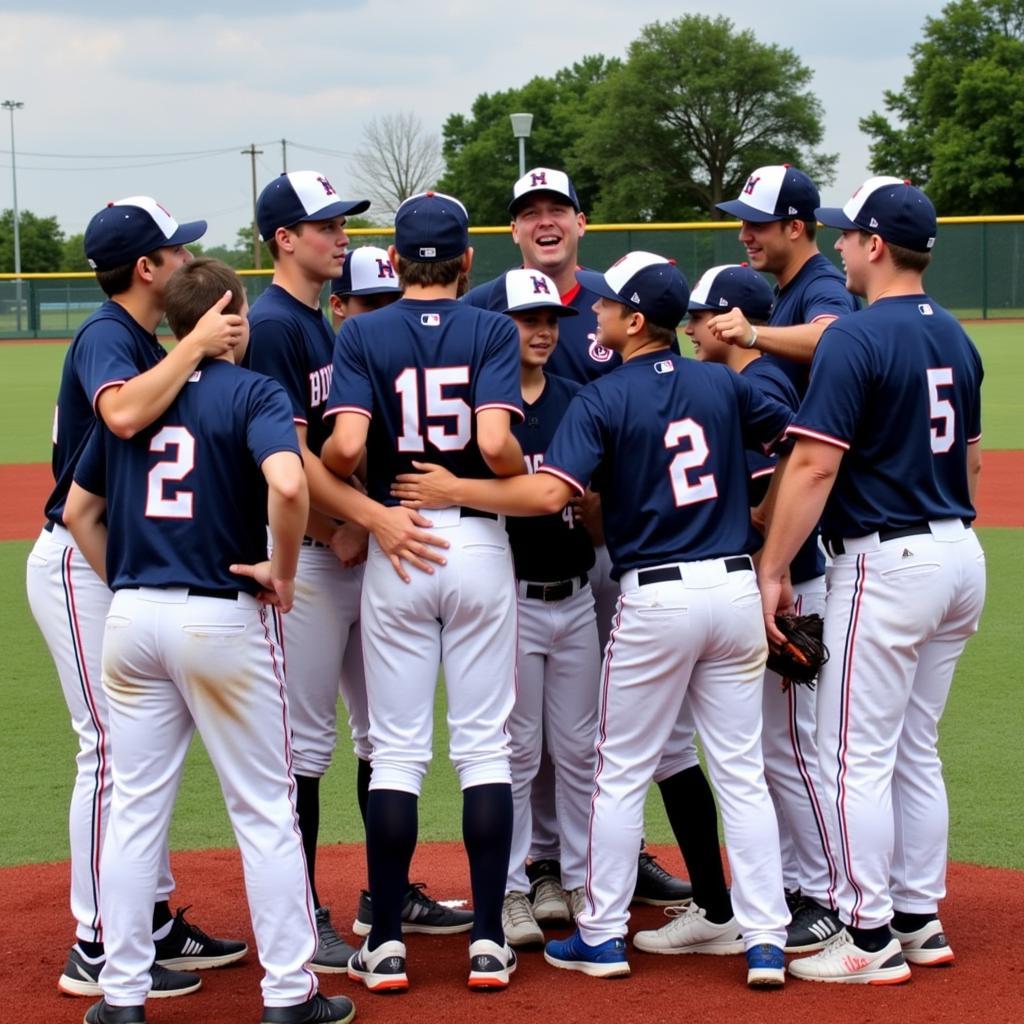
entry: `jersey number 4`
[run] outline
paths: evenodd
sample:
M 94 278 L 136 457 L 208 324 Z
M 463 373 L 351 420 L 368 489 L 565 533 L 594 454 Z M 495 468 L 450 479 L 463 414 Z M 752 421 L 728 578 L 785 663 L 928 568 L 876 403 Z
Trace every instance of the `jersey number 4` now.
M 398 452 L 424 452 L 425 444 L 421 426 L 421 372 L 423 401 L 426 419 L 448 420 L 448 424 L 428 424 L 425 437 L 437 450 L 454 451 L 464 449 L 471 439 L 472 415 L 470 407 L 462 398 L 445 396 L 444 388 L 469 384 L 469 368 L 465 366 L 430 368 L 421 371 L 414 367 L 406 368 L 396 377 L 394 387 L 401 400 L 402 431 L 397 440 Z
M 193 495 L 190 490 L 176 489 L 173 497 L 166 497 L 166 484 L 182 481 L 193 469 L 195 464 L 195 439 L 186 428 L 179 426 L 165 426 L 153 436 L 148 447 L 151 452 L 166 452 L 172 448 L 175 453 L 174 458 L 160 460 L 150 471 L 147 478 L 147 495 L 145 515 L 150 518 L 190 519 L 193 514 Z
M 681 507 L 717 498 L 717 486 L 713 473 L 700 474 L 691 480 L 688 471 L 697 470 L 704 466 L 710 454 L 703 427 L 690 417 L 670 423 L 664 435 L 664 446 L 671 451 L 686 443 L 687 449 L 676 454 L 670 463 L 669 472 L 676 506 Z

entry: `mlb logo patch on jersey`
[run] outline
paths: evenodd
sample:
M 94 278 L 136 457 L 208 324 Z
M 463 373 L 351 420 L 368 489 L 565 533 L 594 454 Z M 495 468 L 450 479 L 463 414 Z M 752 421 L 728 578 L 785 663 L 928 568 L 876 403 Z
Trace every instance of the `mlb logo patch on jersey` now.
M 934 311 L 930 304 L 926 303 L 918 304 L 918 309 L 921 314 L 925 316 L 930 316 L 934 315 Z
M 187 383 L 192 383 L 199 382 L 202 375 L 202 371 L 197 370 L 192 373 L 188 379 Z
M 665 360 L 655 363 L 654 366 L 655 372 L 659 374 L 664 374 L 674 372 L 674 363 L 670 360 Z
M 439 313 L 426 313 L 421 314 L 420 321 L 422 326 L 431 327 L 439 327 L 441 322 L 441 317 Z

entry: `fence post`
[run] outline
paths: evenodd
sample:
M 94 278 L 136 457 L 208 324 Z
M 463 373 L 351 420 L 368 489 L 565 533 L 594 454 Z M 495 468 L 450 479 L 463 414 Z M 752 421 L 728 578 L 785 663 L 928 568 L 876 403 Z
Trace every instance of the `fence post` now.
M 28 280 L 28 320 L 27 327 L 32 336 L 39 338 L 40 319 L 38 286 L 39 282 L 34 279 Z
M 982 230 L 981 258 L 982 274 L 981 288 L 982 294 L 982 319 L 988 319 L 988 269 L 987 222 L 982 222 L 981 226 Z

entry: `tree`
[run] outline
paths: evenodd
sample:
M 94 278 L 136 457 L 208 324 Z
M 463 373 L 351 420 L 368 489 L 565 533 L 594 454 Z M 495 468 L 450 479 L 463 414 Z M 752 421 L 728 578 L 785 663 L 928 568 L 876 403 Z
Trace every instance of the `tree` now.
M 417 115 L 409 111 L 372 118 L 365 127 L 361 144 L 355 155 L 352 167 L 355 189 L 370 199 L 374 209 L 382 209 L 392 214 L 406 198 L 435 186 L 443 168 L 440 143 L 436 136 L 427 132 Z
M 21 270 L 26 273 L 54 272 L 61 269 L 63 255 L 64 235 L 55 216 L 39 217 L 29 211 L 21 210 L 19 214 L 19 234 L 21 261 Z M 11 208 L 0 213 L 0 272 L 14 272 L 14 217 Z
M 63 272 L 92 272 L 84 251 L 84 231 L 67 237 L 62 244 L 62 253 L 60 265 L 58 269 Z
M 510 113 L 527 112 L 534 114 L 531 136 L 526 141 L 528 167 L 545 166 L 566 170 L 572 178 L 584 209 L 588 210 L 598 192 L 598 179 L 589 169 L 576 166 L 571 151 L 584 130 L 588 98 L 594 86 L 603 81 L 621 62 L 601 56 L 590 56 L 558 72 L 552 78 L 536 77 L 522 87 L 492 94 L 481 94 L 472 102 L 471 115 L 453 114 L 446 120 L 443 131 L 446 170 L 438 187 L 457 196 L 467 205 L 473 225 L 493 225 L 509 223 L 508 206 L 514 181 L 518 178 L 518 143 L 511 133 Z
M 738 193 L 751 169 L 764 164 L 789 163 L 800 167 L 821 184 L 831 184 L 837 157 L 813 150 L 823 140 L 822 105 L 810 88 L 812 74 L 791 49 L 760 43 L 750 31 L 737 32 L 728 18 L 688 15 L 666 22 L 649 24 L 629 47 L 627 61 L 593 89 L 584 131 L 574 149 L 574 158 L 600 180 L 600 194 L 593 213 L 604 220 L 668 220 L 703 216 L 722 217 L 715 204 Z
M 871 167 L 877 173 L 907 176 L 925 188 L 941 213 L 949 215 L 1019 213 L 1024 205 L 1024 0 L 955 0 L 944 7 L 941 16 L 925 20 L 924 39 L 911 49 L 912 71 L 904 80 L 902 92 L 885 91 L 884 105 L 894 121 L 875 111 L 860 121 L 861 130 L 871 137 Z

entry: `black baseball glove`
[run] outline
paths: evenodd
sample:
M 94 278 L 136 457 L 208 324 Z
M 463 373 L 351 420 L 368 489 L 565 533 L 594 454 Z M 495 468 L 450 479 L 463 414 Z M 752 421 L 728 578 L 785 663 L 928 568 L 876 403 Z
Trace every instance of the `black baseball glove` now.
M 778 651 L 770 650 L 766 666 L 782 677 L 782 691 L 786 691 L 791 683 L 806 685 L 813 689 L 821 667 L 829 660 L 829 653 L 823 641 L 823 619 L 819 614 L 797 615 L 780 615 L 775 615 L 775 625 L 787 639 Z

